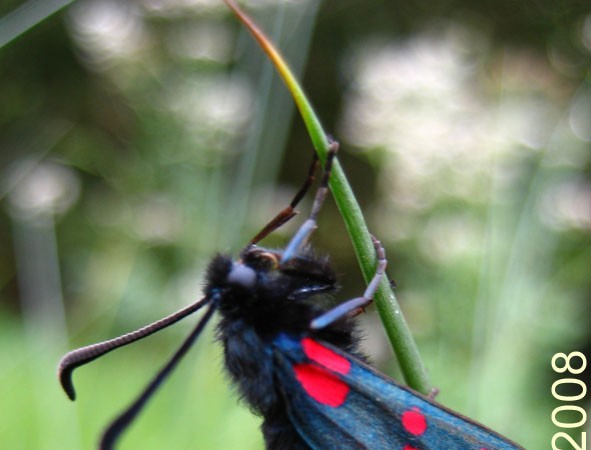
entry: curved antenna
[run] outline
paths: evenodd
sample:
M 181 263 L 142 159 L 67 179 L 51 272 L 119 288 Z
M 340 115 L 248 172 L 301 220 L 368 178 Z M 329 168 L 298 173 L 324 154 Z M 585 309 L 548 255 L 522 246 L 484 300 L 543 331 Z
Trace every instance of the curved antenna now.
M 99 446 L 100 450 L 112 450 L 119 436 L 125 431 L 165 379 L 169 376 L 172 371 L 191 347 L 211 317 L 215 310 L 216 303 L 214 301 L 209 307 L 195 328 L 171 358 L 152 380 L 144 390 L 130 406 L 125 410 L 108 426 L 103 435 Z
M 67 395 L 71 400 L 75 400 L 76 395 L 72 380 L 72 374 L 74 369 L 88 363 L 113 350 L 139 340 L 173 324 L 196 311 L 211 300 L 208 298 L 204 298 L 168 316 L 134 331 L 115 338 L 76 349 L 66 354 L 61 360 L 58 366 L 58 377 L 61 385 Z

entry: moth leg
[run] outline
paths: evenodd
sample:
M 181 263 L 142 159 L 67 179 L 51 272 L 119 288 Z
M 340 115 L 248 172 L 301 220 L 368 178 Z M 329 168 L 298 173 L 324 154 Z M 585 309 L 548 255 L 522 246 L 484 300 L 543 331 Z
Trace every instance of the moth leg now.
M 323 205 L 329 190 L 328 184 L 332 168 L 332 164 L 338 150 L 339 146 L 337 141 L 332 140 L 330 143 L 327 156 L 325 163 L 323 176 L 315 196 L 311 212 L 308 218 L 300 227 L 285 249 L 280 263 L 285 263 L 295 255 L 298 251 L 307 241 L 312 233 L 317 227 L 317 217 Z
M 432 387 L 427 397 L 428 397 L 429 400 L 434 401 L 436 397 L 439 393 L 440 391 L 438 388 L 434 387 Z
M 353 317 L 361 313 L 371 303 L 379 285 L 385 273 L 387 263 L 385 251 L 380 241 L 372 235 L 371 237 L 376 252 L 377 264 L 376 271 L 372 279 L 364 292 L 363 296 L 352 299 L 340 304 L 323 314 L 315 318 L 310 324 L 310 329 L 321 329 L 326 327 L 336 321 L 346 317 Z
M 315 179 L 315 173 L 319 164 L 319 160 L 316 152 L 313 152 L 313 159 L 308 171 L 308 174 L 304 183 L 292 200 L 289 205 L 282 210 L 268 223 L 263 228 L 256 236 L 251 239 L 250 245 L 254 245 L 287 222 L 297 214 L 296 207 L 312 185 Z

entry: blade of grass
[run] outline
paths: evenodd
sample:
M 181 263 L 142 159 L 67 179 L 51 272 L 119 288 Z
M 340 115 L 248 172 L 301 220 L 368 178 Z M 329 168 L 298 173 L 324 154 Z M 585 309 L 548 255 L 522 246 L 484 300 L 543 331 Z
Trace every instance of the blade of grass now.
M 34 27 L 74 1 L 75 0 L 46 0 L 42 1 L 34 0 L 30 0 L 24 3 L 9 13 L 0 18 L 0 48 L 6 45 Z
M 388 281 L 384 277 L 376 294 L 374 301 L 392 346 L 398 358 L 402 372 L 409 386 L 426 394 L 431 391 L 431 386 L 417 347 Z M 231 0 L 225 0 L 226 4 L 230 7 L 242 23 L 246 26 L 270 59 L 292 95 L 310 135 L 314 147 L 323 163 L 327 154 L 330 141 L 304 92 L 281 55 L 255 23 Z M 339 163 L 335 161 L 330 181 L 330 187 L 351 239 L 363 276 L 367 282 L 373 277 L 376 267 L 376 255 L 369 231 L 358 203 Z

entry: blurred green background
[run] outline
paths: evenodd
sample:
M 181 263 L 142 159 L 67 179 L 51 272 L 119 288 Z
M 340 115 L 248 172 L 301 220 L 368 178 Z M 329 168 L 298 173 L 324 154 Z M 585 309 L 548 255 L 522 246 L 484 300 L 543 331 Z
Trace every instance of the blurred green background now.
M 101 430 L 139 391 L 178 346 L 196 317 L 79 369 L 74 377 L 79 399 L 73 405 L 61 391 L 54 373 L 60 357 L 72 348 L 116 336 L 157 319 L 200 297 L 205 264 L 216 251 L 235 254 L 288 201 L 304 178 L 312 147 L 284 87 L 263 55 L 219 0 L 87 0 L 34 2 L 8 0 L 0 6 L 0 369 L 0 447 L 13 450 L 92 449 Z M 399 298 L 434 384 L 441 390 L 437 400 L 511 437 L 529 449 L 548 448 L 556 428 L 550 421 L 551 410 L 560 404 L 549 393 L 555 378 L 549 362 L 556 352 L 590 351 L 591 185 L 589 181 L 591 130 L 591 7 L 584 1 L 333 1 L 250 0 L 245 7 L 282 50 L 300 77 L 324 124 L 342 143 L 340 158 L 374 233 L 385 243 Z M 262 449 L 257 419 L 241 404 L 222 373 L 221 355 L 210 328 L 122 441 L 121 449 Z M 329 200 L 313 242 L 319 251 L 330 254 L 341 276 L 343 300 L 365 289 L 342 223 Z M 384 373 L 400 376 L 377 317 L 371 312 L 362 317 L 367 351 Z M 270 246 L 283 246 L 302 216 L 263 242 Z M 22 35 L 18 30 L 46 18 Z M 299 209 L 309 211 L 309 198 Z

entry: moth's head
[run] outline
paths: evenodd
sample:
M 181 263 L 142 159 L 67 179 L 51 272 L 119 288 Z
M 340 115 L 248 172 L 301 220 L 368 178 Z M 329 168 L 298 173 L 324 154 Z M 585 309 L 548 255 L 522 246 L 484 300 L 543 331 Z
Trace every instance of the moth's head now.
M 238 308 L 246 307 L 265 308 L 284 307 L 286 303 L 305 299 L 317 294 L 332 291 L 336 288 L 336 277 L 326 258 L 320 258 L 307 251 L 302 254 L 291 257 L 288 261 L 282 262 L 283 252 L 254 246 L 250 246 L 241 252 L 240 256 L 235 262 L 224 256 L 218 256 L 212 261 L 208 273 L 208 290 L 214 289 L 221 294 L 221 307 Z

